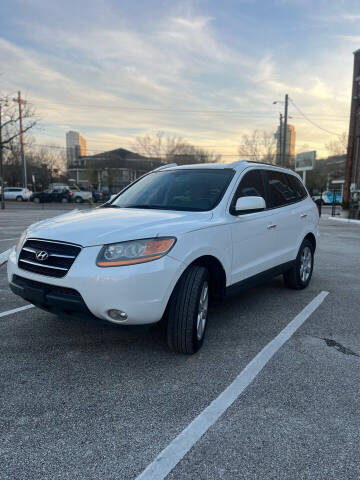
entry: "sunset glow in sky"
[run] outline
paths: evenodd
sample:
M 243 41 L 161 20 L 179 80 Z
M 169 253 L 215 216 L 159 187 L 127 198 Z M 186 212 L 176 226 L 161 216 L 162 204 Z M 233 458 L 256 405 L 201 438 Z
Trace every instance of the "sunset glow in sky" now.
M 360 13 L 358 0 L 263 0 L 183 1 L 172 0 L 108 1 L 33 1 L 3 0 L 0 7 L 0 94 L 21 90 L 34 104 L 42 121 L 35 135 L 37 143 L 65 145 L 65 132 L 70 129 L 79 130 L 88 141 L 89 154 L 120 147 L 128 148 L 135 136 L 161 131 L 182 136 L 194 144 L 223 154 L 223 161 L 235 160 L 241 135 L 256 129 L 276 131 L 281 104 L 273 105 L 273 100 L 282 100 L 285 93 L 314 121 L 327 130 L 339 134 L 347 129 L 353 59 L 352 52 L 360 47 Z M 324 144 L 336 138 L 309 124 L 290 104 L 291 122 L 297 130 L 297 150 L 305 145 L 318 151 L 320 156 L 327 154 Z

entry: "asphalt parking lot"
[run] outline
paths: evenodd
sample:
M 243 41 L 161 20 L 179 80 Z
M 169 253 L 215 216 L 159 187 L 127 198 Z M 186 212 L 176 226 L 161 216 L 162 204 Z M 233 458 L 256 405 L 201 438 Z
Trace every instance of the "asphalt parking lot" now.
M 190 357 L 174 354 L 168 350 L 164 333 L 155 327 L 128 330 L 91 321 L 66 320 L 33 308 L 1 316 L 5 312 L 27 305 L 8 290 L 5 266 L 0 267 L 0 367 L 1 422 L 0 465 L 1 479 L 105 479 L 136 479 L 171 442 L 228 387 L 253 359 L 323 291 L 330 292 L 321 304 L 269 361 L 243 392 L 180 460 L 166 478 L 179 480 L 194 479 L 285 479 L 358 479 L 360 475 L 360 422 L 359 409 L 360 359 L 359 267 L 360 249 L 360 226 L 321 219 L 321 236 L 316 254 L 315 272 L 309 288 L 301 292 L 285 289 L 281 277 L 213 307 L 210 314 L 206 339 L 202 351 Z M 62 212 L 49 209 L 15 206 L 0 213 L 0 253 L 11 247 L 27 225 Z

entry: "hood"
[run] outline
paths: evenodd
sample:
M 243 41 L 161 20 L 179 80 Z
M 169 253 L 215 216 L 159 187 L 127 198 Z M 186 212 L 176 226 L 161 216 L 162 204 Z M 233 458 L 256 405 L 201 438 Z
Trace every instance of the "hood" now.
M 212 212 L 182 212 L 140 209 L 112 208 L 97 208 L 99 209 L 76 211 L 37 223 L 28 228 L 29 232 L 28 237 L 62 241 L 75 243 L 84 246 L 91 246 L 145 238 L 149 238 L 163 235 L 170 236 L 175 236 L 192 230 L 201 228 L 207 224 L 212 217 Z

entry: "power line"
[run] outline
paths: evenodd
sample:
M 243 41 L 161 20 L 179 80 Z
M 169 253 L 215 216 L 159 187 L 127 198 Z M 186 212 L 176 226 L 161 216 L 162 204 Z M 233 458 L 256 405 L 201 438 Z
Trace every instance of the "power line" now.
M 341 135 L 337 133 L 330 131 L 322 127 L 313 121 L 305 114 L 303 112 L 295 103 L 291 98 L 290 100 L 291 102 L 301 115 L 310 123 L 317 128 L 329 134 L 338 136 L 340 137 Z
M 213 114 L 217 114 L 221 115 L 225 114 L 236 115 L 252 116 L 267 118 L 273 118 L 274 114 L 270 110 L 268 111 L 260 110 L 257 112 L 253 110 L 224 110 L 190 109 L 180 109 L 174 108 L 170 109 L 147 106 L 139 107 L 128 107 L 120 105 L 90 104 L 82 104 L 74 103 L 45 101 L 46 105 L 70 106 L 74 108 L 92 108 L 114 109 L 130 111 L 143 111 L 171 113 L 190 113 Z M 337 115 L 315 114 L 314 116 L 327 118 L 331 117 L 338 118 L 347 118 L 347 115 Z M 37 100 L 37 102 L 42 102 L 42 100 Z M 300 112 L 302 116 L 304 114 Z

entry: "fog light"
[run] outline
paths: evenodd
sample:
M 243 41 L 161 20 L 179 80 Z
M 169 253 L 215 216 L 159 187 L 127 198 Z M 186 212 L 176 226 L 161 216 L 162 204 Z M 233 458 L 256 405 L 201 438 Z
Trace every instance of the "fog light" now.
M 110 317 L 116 322 L 123 322 L 127 320 L 128 316 L 125 312 L 124 312 L 120 310 L 112 309 L 107 312 Z

